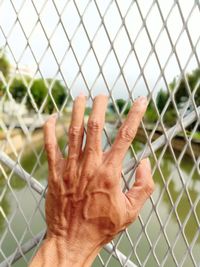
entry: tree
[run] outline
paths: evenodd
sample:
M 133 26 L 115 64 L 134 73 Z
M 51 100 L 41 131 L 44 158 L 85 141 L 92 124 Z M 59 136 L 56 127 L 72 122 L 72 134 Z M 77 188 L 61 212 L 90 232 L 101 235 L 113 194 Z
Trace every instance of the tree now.
M 158 119 L 158 117 L 155 106 L 152 99 L 151 99 L 148 106 L 144 116 L 145 121 L 149 123 L 155 123 Z
M 10 64 L 4 52 L 3 53 L 3 49 L 0 49 L 0 72 L 2 72 L 6 80 L 8 76 L 10 71 Z
M 3 49 L 0 48 L 0 71 L 3 75 L 6 80 L 8 76 L 10 71 L 10 64 L 4 52 L 3 53 Z M 2 97 L 6 91 L 5 86 L 5 85 L 1 80 L 0 78 L 0 97 Z
M 161 89 L 158 93 L 156 99 L 156 104 L 158 109 L 160 113 L 161 114 L 164 108 L 169 97 L 169 93 Z
M 172 126 L 175 124 L 177 120 L 177 116 L 176 111 L 172 102 L 170 101 L 167 106 L 165 111 L 163 115 L 163 121 L 165 124 L 166 125 L 171 127 Z M 162 113 L 165 107 L 169 97 L 169 92 L 162 89 L 158 92 L 156 99 L 156 104 L 160 114 Z
M 34 110 L 35 108 L 34 109 L 33 99 L 38 109 L 40 108 L 46 98 L 47 98 L 43 111 L 43 112 L 47 113 L 51 113 L 56 109 L 55 104 L 59 110 L 62 106 L 67 96 L 66 90 L 59 80 L 54 81 L 53 86 L 52 85 L 53 80 L 51 79 L 47 79 L 47 84 L 45 82 L 43 79 L 35 79 L 30 89 L 32 100 L 30 96 L 28 97 L 27 106 L 29 110 Z M 48 89 L 47 85 L 48 84 L 49 84 L 49 88 Z
M 47 88 L 43 79 L 35 79 L 33 82 L 32 87 L 31 85 L 30 91 L 31 95 L 28 95 L 27 104 L 27 108 L 30 110 L 35 110 L 35 105 L 36 103 L 37 109 L 41 109 L 40 108 L 44 100 L 48 93 Z
M 200 68 L 199 68 L 195 70 L 190 74 L 187 74 L 186 77 L 187 82 L 186 82 L 184 78 L 181 78 L 180 82 L 177 89 L 176 88 L 175 99 L 176 103 L 180 106 L 187 102 L 190 96 L 190 92 L 191 94 L 194 92 L 194 100 L 196 105 L 199 106 L 200 104 L 200 84 L 197 83 L 200 81 Z M 175 80 L 170 84 L 170 88 L 172 91 L 175 90 L 175 89 L 177 85 L 177 80 Z M 188 83 L 189 86 L 187 88 L 187 84 Z M 197 85 L 197 89 L 196 87 Z
M 10 86 L 9 90 L 12 96 L 15 100 L 16 102 L 20 103 L 25 96 L 27 92 L 27 87 L 22 79 L 18 77 L 15 77 Z
M 197 106 L 200 106 L 200 85 L 198 84 L 200 80 L 200 69 L 195 69 L 191 74 L 187 74 L 186 77 L 187 83 L 183 77 L 181 79 L 178 84 L 178 81 L 175 77 L 173 80 L 169 85 L 169 89 L 174 95 L 175 102 L 178 110 L 180 110 L 184 107 L 187 102 L 188 104 L 188 111 L 190 111 L 194 109 L 192 101 L 188 102 L 191 94 L 192 95 L 194 96 L 194 101 Z M 172 101 L 168 104 L 168 106 L 163 116 L 163 120 L 166 125 L 171 126 L 175 124 L 177 120 L 178 116 L 176 110 Z M 169 97 L 169 92 L 161 89 L 158 94 L 156 99 L 156 103 L 160 114 L 163 110 Z M 194 126 L 194 124 L 189 127 L 191 130 Z M 188 87 L 187 85 L 188 82 Z
M 51 93 L 52 97 L 51 97 L 49 93 L 48 100 L 48 102 L 46 111 L 49 113 L 52 113 L 55 108 L 55 105 L 56 103 L 56 105 L 59 110 L 62 106 L 65 100 L 67 95 L 65 87 L 62 85 L 60 81 L 56 80 L 53 85 L 52 90 L 51 88 Z M 53 80 L 49 79 L 48 78 L 48 83 L 51 84 Z
M 121 113 L 123 109 L 125 104 L 126 104 L 126 101 L 123 99 L 118 99 L 115 101 L 119 111 Z M 123 113 L 125 115 L 127 115 L 131 107 L 131 103 L 129 102 Z M 109 108 L 112 112 L 116 113 L 116 109 L 113 103 L 110 103 L 108 107 L 109 107 Z
M 0 98 L 3 96 L 6 91 L 6 89 L 4 84 L 0 79 Z
M 179 84 L 177 84 L 177 81 L 172 81 L 174 82 L 170 84 L 170 89 L 173 91 L 176 87 L 175 98 L 175 102 L 177 103 L 177 107 L 179 108 L 183 108 L 185 104 L 188 103 L 188 106 L 188 112 L 189 112 L 194 109 L 194 107 L 192 101 L 192 99 L 189 103 L 188 102 L 191 94 L 194 98 L 194 101 L 196 105 L 196 106 L 200 106 L 200 83 L 199 85 L 200 79 L 200 68 L 197 69 L 196 69 L 191 73 L 186 75 L 186 80 L 182 77 Z M 187 128 L 190 130 L 194 128 L 195 122 Z M 200 126 L 198 126 L 198 130 L 200 130 Z M 188 82 L 188 87 L 187 85 Z

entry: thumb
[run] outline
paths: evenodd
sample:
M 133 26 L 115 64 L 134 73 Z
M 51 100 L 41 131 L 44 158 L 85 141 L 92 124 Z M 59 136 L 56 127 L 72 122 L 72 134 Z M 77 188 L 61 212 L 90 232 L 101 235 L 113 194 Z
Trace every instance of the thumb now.
M 154 183 L 151 172 L 151 167 L 150 163 L 149 158 L 147 158 L 142 160 L 136 170 L 135 181 L 132 187 L 126 194 L 126 196 L 131 204 L 130 209 L 132 209 L 132 211 L 133 212 L 129 211 L 130 216 L 132 213 L 135 216 L 135 212 L 141 209 L 145 202 L 150 196 L 153 193 L 154 189 Z

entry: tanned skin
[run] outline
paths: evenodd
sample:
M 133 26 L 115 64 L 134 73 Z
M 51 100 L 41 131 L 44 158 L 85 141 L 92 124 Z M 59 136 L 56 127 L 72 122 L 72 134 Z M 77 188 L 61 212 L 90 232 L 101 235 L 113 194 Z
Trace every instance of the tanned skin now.
M 132 187 L 127 193 L 123 193 L 120 184 L 123 159 L 136 134 L 139 125 L 147 107 L 147 99 L 143 97 L 138 98 L 134 103 L 131 108 L 126 119 L 121 126 L 111 147 L 108 151 L 102 151 L 101 143 L 102 133 L 105 121 L 105 114 L 107 106 L 108 97 L 104 95 L 99 95 L 95 97 L 91 113 L 87 125 L 87 137 L 86 144 L 83 149 L 82 146 L 84 131 L 84 113 L 86 102 L 86 97 L 81 94 L 74 101 L 71 121 L 68 132 L 69 142 L 68 157 L 64 158 L 58 146 L 55 133 L 56 116 L 52 115 L 47 121 L 44 126 L 44 136 L 45 148 L 48 160 L 48 187 L 45 206 L 47 229 L 46 238 L 28 267 L 89 267 L 103 246 L 114 238 L 116 234 L 123 230 L 137 218 L 139 213 L 145 202 L 150 196 L 154 189 L 154 183 L 152 177 L 150 164 L 148 159 L 142 160 L 136 170 L 135 181 Z

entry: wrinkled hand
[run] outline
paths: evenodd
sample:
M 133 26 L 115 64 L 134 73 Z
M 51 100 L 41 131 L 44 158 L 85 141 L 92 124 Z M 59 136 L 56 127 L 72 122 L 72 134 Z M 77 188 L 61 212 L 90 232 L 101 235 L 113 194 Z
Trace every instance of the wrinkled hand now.
M 74 101 L 71 123 L 68 131 L 69 143 L 68 155 L 66 159 L 63 157 L 56 140 L 55 130 L 56 116 L 52 115 L 44 125 L 45 147 L 47 153 L 49 170 L 48 179 L 48 189 L 46 199 L 46 211 L 47 233 L 48 238 L 52 237 L 65 240 L 71 249 L 100 249 L 103 245 L 111 240 L 116 234 L 124 229 L 137 218 L 140 210 L 153 191 L 154 185 L 151 174 L 151 169 L 148 159 L 142 160 L 136 171 L 136 179 L 132 188 L 125 195 L 122 191 L 120 184 L 122 166 L 122 162 L 129 147 L 136 134 L 138 127 L 147 107 L 147 101 L 145 97 L 141 97 L 135 101 L 126 119 L 120 128 L 113 144 L 109 151 L 103 152 L 101 146 L 102 131 L 104 126 L 106 106 L 107 108 L 108 97 L 104 95 L 98 95 L 94 100 L 92 111 L 87 124 L 87 138 L 84 150 L 82 148 L 82 144 L 84 132 L 84 113 L 86 101 L 86 96 L 80 95 Z

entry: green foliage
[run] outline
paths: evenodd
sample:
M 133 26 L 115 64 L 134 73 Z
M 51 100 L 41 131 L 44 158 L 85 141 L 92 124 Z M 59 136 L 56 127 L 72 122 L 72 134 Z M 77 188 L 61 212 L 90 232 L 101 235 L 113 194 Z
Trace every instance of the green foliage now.
M 33 103 L 33 99 L 38 109 L 40 108 L 46 98 L 47 98 L 46 103 L 44 107 L 43 112 L 47 113 L 51 113 L 54 111 L 55 107 L 54 103 L 57 105 L 57 106 L 59 110 L 62 106 L 64 102 L 67 95 L 64 86 L 57 80 L 55 81 L 51 90 L 51 97 L 49 93 L 48 87 L 43 79 L 35 79 L 30 89 L 31 95 L 31 97 L 28 93 L 27 85 L 30 80 L 27 76 L 26 81 L 26 85 L 25 82 L 20 78 L 14 78 L 9 90 L 16 102 L 20 103 L 25 96 L 26 94 L 27 96 L 27 100 L 26 105 L 29 111 L 30 110 L 34 110 L 35 108 Z M 47 83 L 50 84 L 54 81 L 48 78 Z M 54 102 L 53 102 L 52 98 L 54 99 Z
M 172 126 L 176 123 L 177 119 L 177 115 L 173 104 L 174 103 L 170 102 L 167 107 L 163 115 L 163 122 L 168 126 Z M 162 113 L 163 109 L 164 109 L 166 104 L 169 97 L 169 95 L 168 91 L 165 91 L 161 89 L 157 95 L 156 100 L 156 104 L 160 114 Z M 174 87 L 174 80 L 173 82 L 172 81 Z
M 56 80 L 54 83 L 53 88 L 52 86 L 51 94 L 54 100 L 54 101 L 59 109 L 61 108 L 66 98 L 67 94 L 66 95 L 66 90 L 62 84 L 61 85 L 60 81 Z M 47 113 L 52 113 L 54 109 L 54 104 L 52 99 L 49 94 L 47 106 Z M 50 85 L 52 82 L 52 80 L 50 79 L 48 81 Z
M 86 107 L 85 110 L 85 115 L 90 115 L 90 114 L 92 110 L 92 108 L 90 107 Z
M 17 77 L 12 81 L 12 85 L 11 83 L 9 90 L 16 102 L 20 103 L 26 94 L 27 92 L 27 88 L 25 84 L 21 78 L 17 78 Z
M 7 78 L 9 74 L 10 70 L 10 64 L 5 54 L 2 50 L 1 48 L 0 51 L 0 72 L 2 72 L 5 78 Z
M 116 102 L 116 104 L 120 113 L 121 113 L 123 109 L 125 104 L 126 104 L 126 101 L 123 99 L 117 99 Z M 125 115 L 127 115 L 131 107 L 131 103 L 129 102 L 123 113 Z M 109 108 L 112 112 L 116 113 L 116 109 L 113 103 L 110 103 L 108 107 L 109 107 Z
M 200 132 L 196 132 L 193 134 L 193 138 L 199 140 L 200 140 Z M 190 133 L 189 134 L 190 136 Z
M 172 93 L 175 89 L 176 91 L 174 92 L 175 102 L 176 104 L 178 109 L 179 109 L 183 108 L 185 103 L 189 101 L 190 94 L 194 96 L 195 105 L 200 106 L 200 85 L 197 84 L 200 80 L 200 69 L 195 69 L 191 74 L 187 74 L 186 76 L 187 82 L 186 84 L 186 82 L 184 78 L 183 77 L 180 81 L 178 85 L 177 81 L 178 80 L 174 78 L 172 82 L 169 84 L 169 88 Z M 164 123 L 168 126 L 171 126 L 175 124 L 177 120 L 177 116 L 175 108 L 172 102 L 171 101 L 164 114 L 163 119 Z M 156 99 L 156 103 L 160 114 L 163 110 L 169 96 L 169 92 L 161 89 L 158 94 Z M 146 111 L 150 113 L 149 114 L 148 119 L 152 122 L 151 116 L 153 113 L 153 111 Z M 188 109 L 191 110 L 193 109 L 193 105 L 190 101 Z M 191 125 L 188 129 L 192 129 L 194 125 Z M 153 109 L 150 105 L 148 109 Z M 187 83 L 188 83 L 189 86 L 187 88 Z
M 29 94 L 27 101 L 27 108 L 30 110 L 34 110 L 34 103 L 32 102 L 35 102 L 38 110 L 41 106 L 45 98 L 48 93 L 48 92 L 47 88 L 43 79 L 35 79 L 30 89 L 31 95 L 31 97 Z
M 156 101 L 157 107 L 160 113 L 161 114 L 165 106 L 169 96 L 168 92 L 165 91 L 161 89 L 157 95 Z
M 46 113 L 51 113 L 53 112 L 55 108 L 55 103 L 57 106 L 59 110 L 62 106 L 64 102 L 67 95 L 65 87 L 57 80 L 54 83 L 51 90 L 51 97 L 50 94 L 50 87 L 52 86 L 49 86 L 49 90 L 43 79 L 35 79 L 30 89 L 32 97 L 34 100 L 36 104 L 38 109 L 40 108 L 46 98 L 47 98 L 45 106 L 43 110 Z M 29 95 L 27 103 L 27 106 L 29 110 L 34 110 L 34 105 L 32 100 L 30 96 Z M 53 81 L 54 80 L 48 79 L 47 82 L 50 85 Z
M 146 122 L 150 123 L 154 123 L 158 120 L 158 116 L 154 105 L 152 99 L 149 103 L 149 104 L 145 113 L 145 114 L 144 118 Z
M 165 125 L 170 127 L 174 125 L 176 122 L 178 118 L 174 107 L 172 109 L 172 106 L 174 105 L 170 104 L 165 112 L 163 117 L 163 121 L 165 124 Z
M 5 79 L 8 77 L 10 70 L 10 64 L 5 54 L 1 48 L 0 51 L 0 73 L 1 71 Z M 6 90 L 5 91 L 5 86 L 0 78 L 0 96 L 1 98 L 4 94 Z
M 178 86 L 177 90 L 175 94 L 175 100 L 179 107 L 182 103 L 183 104 L 188 101 L 189 97 L 189 93 L 190 91 L 191 94 L 194 93 L 194 99 L 197 106 L 199 106 L 200 104 L 200 83 L 198 86 L 198 82 L 200 82 L 200 70 L 199 68 L 195 70 L 190 74 L 187 74 L 186 77 L 189 87 L 187 89 L 187 84 L 184 78 L 182 78 L 179 84 L 180 85 L 177 85 L 177 81 L 174 79 L 172 83 L 170 85 L 170 89 L 173 90 Z M 188 90 L 189 88 L 189 92 L 188 92 Z M 196 87 L 197 85 L 197 89 Z M 194 91 L 195 89 L 195 93 Z
M 16 76 L 12 82 L 10 86 L 9 90 L 13 98 L 19 103 L 23 100 L 23 99 L 27 94 L 27 100 L 26 105 L 29 110 L 34 110 L 35 106 L 33 102 L 35 102 L 38 110 L 43 103 L 46 97 L 47 98 L 45 106 L 42 112 L 51 113 L 55 110 L 55 104 L 59 110 L 64 103 L 65 99 L 66 99 L 67 95 L 65 87 L 61 83 L 59 80 L 54 81 L 54 83 L 52 79 L 47 79 L 47 84 L 45 82 L 43 79 L 35 79 L 30 89 L 31 97 L 28 93 L 28 89 L 27 86 L 31 78 L 26 76 L 24 77 L 24 81 L 19 77 Z M 10 63 L 0 48 L 0 70 L 3 74 L 6 79 L 9 75 L 10 69 Z M 0 97 L 3 96 L 6 91 L 5 86 L 0 80 Z M 72 100 L 68 95 L 68 102 Z
M 9 199 L 6 193 L 1 200 L 0 205 L 1 203 L 1 208 L 7 216 L 9 213 L 11 208 L 10 205 Z M 5 219 L 2 212 L 0 212 L 0 234 L 3 231 L 5 223 Z M 5 185 L 2 186 L 1 184 L 1 180 L 0 181 L 1 188 L 4 188 Z M 1 179 L 1 177 L 0 178 Z
M 194 70 L 191 75 L 190 73 L 188 76 L 188 82 L 190 86 L 192 92 L 196 89 L 194 96 L 194 99 L 197 106 L 200 106 L 200 68 L 195 70 Z M 197 85 L 198 83 L 199 81 L 199 83 L 198 87 Z M 197 86 L 197 88 L 195 87 Z
M 5 86 L 1 80 L 0 81 L 0 98 L 3 96 L 6 90 Z

